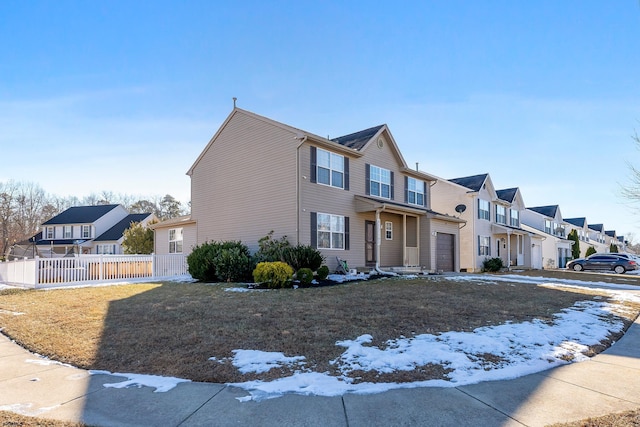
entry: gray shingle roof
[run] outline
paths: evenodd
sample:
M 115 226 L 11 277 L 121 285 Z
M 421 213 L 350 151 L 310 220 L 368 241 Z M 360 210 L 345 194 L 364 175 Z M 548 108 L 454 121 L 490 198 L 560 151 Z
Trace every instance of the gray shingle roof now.
M 92 223 L 118 206 L 116 203 L 111 205 L 83 206 L 69 208 L 46 222 L 42 225 L 67 224 L 87 224 Z
M 548 217 L 553 218 L 554 218 L 556 214 L 558 209 L 558 205 L 550 205 L 548 206 L 530 207 L 526 208 L 528 209 L 541 214 Z
M 589 223 L 588 228 L 593 230 L 595 231 L 602 232 L 604 227 L 603 224 L 590 224 Z
M 584 217 L 581 217 L 577 218 L 573 218 L 565 219 L 563 220 L 575 226 L 580 227 L 584 227 L 586 224 L 586 218 Z
M 449 181 L 468 188 L 473 191 L 479 191 L 486 180 L 489 174 L 481 174 L 477 175 L 465 177 L 450 179 Z
M 501 190 L 497 190 L 496 193 L 499 199 L 512 203 L 514 202 L 515 196 L 518 190 L 517 186 L 516 188 L 505 189 Z
M 120 239 L 123 235 L 124 231 L 128 229 L 132 222 L 140 222 L 152 214 L 146 213 L 141 214 L 130 214 L 101 235 L 94 239 L 94 241 L 116 241 Z
M 336 142 L 346 147 L 354 149 L 360 151 L 371 139 L 384 125 L 380 125 L 374 127 L 350 134 L 336 138 L 332 139 L 332 141 Z

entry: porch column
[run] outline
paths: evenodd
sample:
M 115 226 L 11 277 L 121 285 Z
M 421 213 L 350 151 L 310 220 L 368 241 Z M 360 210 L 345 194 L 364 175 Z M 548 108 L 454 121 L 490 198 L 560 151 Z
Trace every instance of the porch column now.
M 507 230 L 507 268 L 509 271 L 511 266 L 510 247 L 510 239 L 511 235 Z
M 375 214 L 375 220 L 376 228 L 375 232 L 376 236 L 376 254 L 375 259 L 376 257 L 375 266 L 376 270 L 378 270 L 380 266 L 380 253 L 381 237 L 381 233 L 380 228 L 381 230 L 380 210 L 376 209 Z
M 408 267 L 407 256 L 407 248 L 406 244 L 407 240 L 407 218 L 406 214 L 403 214 L 403 263 L 404 267 Z

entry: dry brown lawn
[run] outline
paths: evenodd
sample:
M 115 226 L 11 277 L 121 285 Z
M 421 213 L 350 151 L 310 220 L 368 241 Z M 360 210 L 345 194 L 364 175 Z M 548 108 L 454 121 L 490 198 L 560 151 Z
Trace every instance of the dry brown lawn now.
M 335 372 L 335 367 L 329 363 L 340 355 L 343 349 L 335 345 L 336 341 L 355 338 L 363 334 L 371 334 L 374 338 L 372 345 L 382 346 L 387 340 L 419 334 L 453 331 L 470 331 L 478 327 L 538 319 L 551 320 L 552 315 L 580 300 L 591 299 L 597 296 L 518 283 L 458 282 L 439 277 L 435 280 L 417 279 L 386 279 L 316 288 L 241 292 L 224 291 L 230 285 L 190 283 L 139 284 L 40 291 L 11 290 L 0 293 L 0 324 L 2 332 L 30 350 L 53 359 L 87 369 L 165 375 L 207 382 L 240 382 L 259 378 L 266 380 L 289 374 L 288 368 L 274 369 L 264 374 L 240 374 L 230 361 L 222 364 L 208 359 L 231 359 L 234 349 L 264 350 L 305 356 L 309 367 L 319 372 Z M 446 372 L 441 366 L 425 366 L 408 373 L 388 374 L 382 377 L 356 372 L 360 380 L 407 382 L 445 377 Z

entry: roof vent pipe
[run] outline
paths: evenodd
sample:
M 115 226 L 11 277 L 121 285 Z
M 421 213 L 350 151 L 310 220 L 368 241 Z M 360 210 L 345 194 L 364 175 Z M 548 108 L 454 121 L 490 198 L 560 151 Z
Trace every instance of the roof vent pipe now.
M 419 164 L 420 163 L 416 162 L 416 171 L 419 171 Z

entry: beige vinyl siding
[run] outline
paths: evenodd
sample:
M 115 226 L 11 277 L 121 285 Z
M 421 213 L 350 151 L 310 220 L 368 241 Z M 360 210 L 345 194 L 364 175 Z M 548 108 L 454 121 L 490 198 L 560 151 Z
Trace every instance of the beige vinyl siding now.
M 296 148 L 299 143 L 294 133 L 242 112 L 236 112 L 219 133 L 191 171 L 192 205 L 192 218 L 197 221 L 197 243 L 225 240 L 239 240 L 248 245 L 251 250 L 257 250 L 257 241 L 273 229 L 275 239 L 286 234 L 292 243 L 296 244 Z
M 169 230 L 173 229 L 182 228 L 183 230 L 183 254 L 188 255 L 192 252 L 193 248 L 196 244 L 197 226 L 191 222 L 187 224 L 181 224 L 179 223 L 155 228 L 154 241 L 154 252 L 159 255 L 165 255 L 169 254 Z
M 459 224 L 437 219 L 431 219 L 430 221 L 424 221 L 429 223 L 428 227 L 425 227 L 427 235 L 423 232 L 420 234 L 425 238 L 431 238 L 432 243 L 427 250 L 421 252 L 429 258 L 423 264 L 430 270 L 435 271 L 437 263 L 436 254 L 437 256 L 436 238 L 433 234 L 443 233 L 454 235 L 454 271 L 460 271 L 460 239 Z
M 383 212 L 380 218 L 381 222 L 380 237 L 381 245 L 380 252 L 381 256 L 380 265 L 383 267 L 403 266 L 403 237 L 404 233 L 402 216 L 385 213 Z M 391 221 L 393 225 L 393 240 L 386 240 L 385 235 L 385 221 Z

